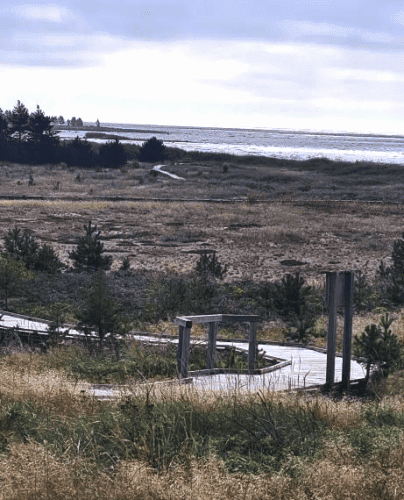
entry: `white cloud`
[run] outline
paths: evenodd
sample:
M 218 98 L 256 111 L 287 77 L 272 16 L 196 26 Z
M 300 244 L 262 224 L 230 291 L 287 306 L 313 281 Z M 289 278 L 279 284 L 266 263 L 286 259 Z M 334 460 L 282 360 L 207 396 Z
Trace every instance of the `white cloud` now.
M 278 43 L 202 40 L 167 42 L 132 42 L 100 33 L 95 36 L 52 35 L 46 34 L 41 43 L 51 53 L 53 43 L 58 51 L 55 56 L 74 54 L 92 61 L 87 67 L 66 68 L 1 66 L 3 99 L 1 104 L 4 109 L 12 109 L 18 98 L 32 110 L 38 102 L 47 113 L 80 116 L 85 120 L 96 120 L 121 122 L 213 126 L 264 127 L 363 130 L 373 127 L 376 132 L 389 127 L 393 133 L 403 114 L 397 103 L 403 102 L 404 93 L 402 68 L 404 56 L 375 53 L 371 51 L 303 43 Z
M 391 15 L 391 19 L 399 24 L 400 24 L 404 25 L 404 10 L 401 10 Z
M 17 15 L 33 21 L 46 21 L 56 23 L 61 23 L 71 21 L 78 17 L 70 10 L 64 7 L 54 4 L 41 5 L 37 4 L 27 4 L 9 8 L 13 13 Z
M 291 38 L 297 38 L 311 36 L 346 38 L 344 39 L 360 38 L 366 41 L 374 43 L 394 43 L 396 38 L 385 32 L 370 31 L 364 30 L 360 28 L 344 26 L 331 23 L 319 22 L 284 20 L 276 24 Z
M 210 58 L 201 46 L 200 51 L 190 54 L 183 50 L 182 45 L 173 43 L 169 49 L 166 44 L 163 50 L 143 43 L 141 47 L 116 52 L 105 56 L 102 72 L 103 77 L 99 84 L 105 89 L 110 89 L 113 93 L 117 87 L 120 92 L 139 95 L 146 99 L 154 99 L 160 101 L 170 102 L 174 101 L 191 102 L 234 103 L 241 100 L 242 102 L 253 100 L 249 94 L 248 89 L 227 89 L 215 87 L 214 82 L 230 80 L 248 69 L 248 64 L 234 59 L 220 59 Z M 207 76 L 212 79 L 213 85 L 200 81 Z M 94 68 L 94 74 L 98 71 Z
M 364 69 L 354 69 L 336 68 L 329 71 L 328 74 L 330 77 L 342 80 L 357 80 L 371 83 L 374 82 L 384 82 L 386 83 L 391 82 L 393 83 L 404 82 L 404 73 L 395 72 L 389 71 L 375 70 L 371 69 L 368 70 Z
M 387 111 L 393 109 L 395 105 L 395 103 L 388 101 L 369 101 L 365 100 L 361 101 L 351 100 L 347 99 L 345 100 L 333 98 L 319 98 L 317 99 L 311 99 L 310 102 L 315 107 L 329 110 L 330 109 L 343 111 L 350 110 L 382 111 Z

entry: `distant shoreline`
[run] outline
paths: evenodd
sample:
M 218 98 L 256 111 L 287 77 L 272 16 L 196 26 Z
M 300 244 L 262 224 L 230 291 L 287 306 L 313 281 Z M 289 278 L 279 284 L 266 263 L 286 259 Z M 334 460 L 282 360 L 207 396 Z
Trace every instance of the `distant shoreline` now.
M 55 125 L 53 130 L 78 131 L 101 132 L 126 132 L 149 133 L 153 133 L 164 134 L 169 135 L 170 133 L 166 131 L 152 130 L 145 130 L 129 128 L 124 128 L 106 127 L 102 126 L 98 127 L 97 126 L 85 125 L 81 127 L 75 126 L 59 125 Z
M 287 129 L 267 129 L 259 128 L 255 129 L 251 128 L 237 128 L 215 127 L 176 126 L 165 126 L 163 127 L 172 128 L 199 129 L 216 130 L 266 132 L 270 133 L 289 134 L 329 136 L 348 137 L 377 137 L 391 139 L 401 139 L 404 143 L 404 135 L 393 134 L 391 135 L 388 134 L 348 132 L 330 132 L 303 130 Z M 101 132 L 127 132 L 150 133 L 155 133 L 169 135 L 171 132 L 160 130 L 148 130 L 132 128 L 109 127 L 92 125 L 85 125 L 82 127 L 62 125 L 55 125 L 54 130 L 62 130 L 73 131 L 75 130 Z

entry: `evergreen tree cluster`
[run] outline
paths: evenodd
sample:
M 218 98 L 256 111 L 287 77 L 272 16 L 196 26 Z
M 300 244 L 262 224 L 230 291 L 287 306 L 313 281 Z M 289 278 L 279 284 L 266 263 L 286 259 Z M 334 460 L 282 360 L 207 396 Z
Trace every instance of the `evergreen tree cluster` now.
M 67 126 L 78 127 L 83 127 L 83 120 L 80 118 L 72 117 L 72 119 L 68 119 L 66 123 L 67 123 Z
M 47 116 L 38 104 L 35 113 L 30 113 L 22 102 L 18 101 L 12 111 L 4 111 L 0 108 L 0 160 L 33 164 L 50 163 L 58 163 L 63 162 L 70 166 L 89 167 L 101 166 L 110 167 L 119 167 L 125 164 L 127 160 L 127 156 L 124 146 L 117 140 L 104 144 L 98 149 L 86 140 L 82 140 L 77 136 L 73 141 L 60 141 L 55 125 L 65 124 L 63 116 Z M 83 123 L 82 119 L 73 117 L 71 120 L 67 120 L 67 125 L 82 127 Z
M 73 140 L 59 140 L 57 126 L 65 124 L 69 127 L 84 128 L 83 119 L 74 117 L 65 121 L 63 116 L 47 116 L 38 104 L 35 112 L 31 113 L 20 100 L 13 109 L 4 111 L 0 107 L 0 161 L 4 160 L 19 163 L 37 164 L 48 163 L 52 164 L 64 162 L 66 165 L 92 168 L 97 166 L 118 168 L 125 164 L 128 159 L 150 162 L 160 161 L 166 158 L 173 159 L 180 155 L 180 151 L 172 148 L 166 148 L 161 140 L 153 137 L 143 143 L 141 147 L 130 145 L 122 145 L 117 138 L 100 146 L 77 137 Z M 100 123 L 97 118 L 97 126 L 100 127 Z

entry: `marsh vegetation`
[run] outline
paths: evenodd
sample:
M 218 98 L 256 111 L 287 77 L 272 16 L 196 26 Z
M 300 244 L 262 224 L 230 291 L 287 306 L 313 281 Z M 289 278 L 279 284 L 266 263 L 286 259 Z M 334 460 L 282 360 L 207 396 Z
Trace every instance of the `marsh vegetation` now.
M 299 162 L 164 149 L 166 170 L 184 178 L 185 182 L 151 173 L 154 162 L 141 161 L 139 147 L 124 147 L 128 161 L 120 167 L 92 163 L 100 145 L 66 144 L 66 151 L 92 151 L 87 157 L 70 155 L 69 161 L 51 163 L 5 159 L 0 164 L 0 238 L 2 242 L 0 289 L 3 306 L 11 311 L 51 320 L 54 325 L 68 325 L 125 335 L 129 331 L 176 334 L 172 319 L 179 314 L 259 314 L 258 339 L 281 341 L 288 339 L 325 348 L 324 271 L 356 270 L 354 334 L 357 349 L 379 354 L 370 360 L 380 376 L 372 378 L 367 390 L 348 396 L 315 392 L 279 394 L 268 391 L 256 394 L 199 392 L 191 387 L 168 388 L 164 391 L 136 391 L 120 401 L 98 401 L 91 397 L 90 384 L 106 382 L 137 386 L 140 382 L 176 377 L 173 347 L 121 343 L 118 349 L 91 349 L 78 345 L 59 345 L 57 334 L 43 353 L 28 347 L 3 350 L 0 356 L 0 481 L 2 498 L 65 498 L 158 499 L 181 498 L 256 499 L 307 498 L 360 499 L 401 498 L 403 489 L 404 424 L 402 344 L 404 340 L 403 166 L 333 162 L 324 158 Z M 85 260 L 86 249 L 78 243 L 92 220 L 100 234 L 94 247 L 101 248 L 104 259 Z M 239 324 L 219 329 L 220 338 L 241 337 L 246 334 Z M 192 334 L 203 339 L 207 333 L 196 324 Z M 17 135 L 10 151 L 19 154 Z M 212 204 L 201 199 L 222 200 Z M 342 321 L 336 333 L 341 337 Z

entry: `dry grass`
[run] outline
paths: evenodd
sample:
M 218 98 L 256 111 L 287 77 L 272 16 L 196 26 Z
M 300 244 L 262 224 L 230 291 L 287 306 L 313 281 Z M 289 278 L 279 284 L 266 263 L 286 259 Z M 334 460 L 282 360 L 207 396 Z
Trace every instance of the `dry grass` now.
M 262 204 L 215 204 L 191 202 L 141 202 L 69 201 L 61 199 L 52 201 L 29 200 L 12 201 L 6 200 L 0 201 L 0 239 L 12 225 L 31 230 L 39 242 L 50 244 L 66 264 L 71 264 L 68 257 L 79 235 L 83 234 L 83 225 L 91 219 L 101 229 L 107 251 L 114 256 L 113 270 L 118 269 L 124 257 L 130 256 L 134 268 L 188 272 L 194 267 L 201 249 L 215 249 L 220 262 L 226 263 L 230 266 L 224 281 L 232 281 L 246 277 L 257 280 L 280 279 L 285 273 L 299 271 L 309 281 L 318 281 L 326 270 L 360 269 L 368 278 L 373 279 L 381 259 L 389 262 L 392 242 L 401 236 L 403 208 L 396 206 L 387 207 L 350 204 L 303 204 L 298 202 Z M 288 267 L 280 263 L 289 259 L 303 261 L 304 265 Z
M 16 353 L 9 356 L 0 356 L 1 377 L 0 382 L 0 404 L 4 405 L 9 402 L 31 401 L 39 408 L 43 408 L 52 413 L 68 416 L 72 416 L 82 413 L 93 413 L 96 409 L 93 399 L 84 397 L 82 391 L 88 391 L 88 384 L 73 381 L 65 372 L 47 367 L 46 359 L 39 354 L 25 353 Z
M 404 440 L 399 440 L 393 448 L 382 443 L 366 463 L 358 457 L 356 452 L 345 437 L 345 433 L 361 426 L 365 420 L 366 404 L 356 400 L 345 399 L 338 401 L 319 396 L 269 392 L 258 394 L 239 393 L 221 394 L 194 391 L 191 387 L 172 388 L 168 390 L 151 392 L 148 397 L 150 405 L 162 399 L 168 402 L 178 401 L 195 411 L 212 411 L 233 401 L 236 406 L 248 405 L 260 399 L 288 411 L 302 410 L 319 420 L 327 423 L 331 431 L 339 433 L 337 437 L 327 440 L 322 454 L 310 460 L 290 456 L 279 473 L 263 474 L 252 476 L 228 472 L 223 462 L 215 457 L 197 460 L 184 451 L 184 463 L 173 463 L 169 469 L 157 472 L 143 459 L 122 460 L 108 473 L 95 468 L 91 460 L 81 455 L 79 450 L 72 455 L 70 445 L 63 454 L 53 452 L 47 443 L 38 443 L 29 438 L 24 442 L 11 440 L 8 444 L 7 453 L 0 456 L 0 500 L 25 498 L 40 499 L 154 499 L 252 499 L 358 499 L 403 498 L 404 476 Z M 63 417 L 67 421 L 76 414 L 95 414 L 100 411 L 117 412 L 115 403 L 92 403 L 80 393 L 80 385 L 74 385 L 59 371 L 48 372 L 40 354 L 21 354 L 2 358 L 1 402 L 31 400 L 40 408 Z M 378 405 L 378 412 L 390 410 L 400 413 L 404 411 L 403 399 L 399 397 L 384 398 Z
M 83 473 L 90 465 L 79 459 L 70 464 L 54 456 L 42 446 L 33 443 L 23 444 L 12 445 L 8 459 L 1 461 L 0 481 L 2 485 L 0 499 L 9 500 L 24 498 L 62 500 L 74 499 L 155 500 L 191 499 L 200 500 L 221 500 L 234 499 L 238 500 L 325 499 L 339 500 L 356 499 L 363 500 L 398 499 L 403 498 L 404 477 L 403 470 L 403 443 L 398 444 L 397 449 L 391 450 L 369 467 L 363 467 L 355 460 L 353 451 L 347 447 L 332 446 L 327 449 L 327 458 L 305 467 L 297 461 L 292 466 L 298 477 L 292 478 L 279 475 L 266 475 L 249 477 L 226 473 L 221 464 L 214 459 L 203 463 L 192 461 L 185 467 L 178 467 L 175 471 L 157 474 L 144 463 L 137 461 L 122 462 L 113 477 L 98 473 L 89 480 Z
M 392 242 L 402 235 L 403 210 L 401 206 L 301 201 L 316 198 L 336 198 L 356 196 L 360 199 L 377 199 L 388 194 L 390 200 L 402 201 L 402 180 L 389 187 L 389 171 L 371 178 L 365 187 L 356 173 L 345 169 L 344 175 L 335 176 L 335 166 L 324 165 L 316 171 L 306 164 L 304 171 L 248 165 L 230 165 L 228 173 L 223 173 L 223 165 L 213 162 L 196 162 L 183 166 L 171 166 L 168 170 L 188 178 L 185 183 L 158 176 L 156 182 L 147 175 L 148 165 L 136 170 L 92 172 L 82 169 L 42 166 L 0 165 L 0 195 L 31 196 L 52 195 L 57 200 L 0 200 L 0 240 L 12 225 L 32 230 L 39 243 L 49 243 L 65 262 L 84 224 L 91 219 L 103 233 L 106 250 L 114 255 L 113 270 L 117 269 L 124 257 L 129 256 L 136 269 L 191 271 L 201 248 L 216 249 L 219 261 L 230 266 L 224 281 L 232 282 L 245 278 L 270 281 L 282 278 L 286 272 L 300 271 L 309 284 L 323 285 L 323 271 L 359 269 L 372 280 L 381 259 L 389 261 Z M 46 443 L 10 439 L 0 458 L 0 499 L 182 499 L 367 499 L 404 499 L 404 444 L 402 436 L 391 445 L 388 427 L 368 459 L 364 460 L 348 439 L 350 433 L 367 425 L 366 412 L 404 414 L 404 376 L 399 373 L 377 387 L 379 402 L 367 403 L 347 398 L 337 401 L 321 396 L 282 393 L 248 394 L 237 393 L 217 394 L 174 386 L 146 392 L 149 404 L 160 401 L 184 403 L 194 411 L 212 412 L 227 405 L 245 406 L 261 398 L 278 408 L 294 411 L 300 410 L 326 424 L 330 432 L 321 453 L 307 460 L 297 456 L 289 456 L 280 472 L 252 476 L 229 473 L 218 456 L 197 460 L 184 449 L 181 461 L 158 473 L 148 464 L 146 447 L 144 460 L 123 459 L 108 474 L 95 467 L 92 460 L 84 457 L 73 440 L 67 443 L 65 452 L 57 453 Z M 118 415 L 120 403 L 93 401 L 87 384 L 73 380 L 52 362 L 53 369 L 40 354 L 23 353 L 0 358 L 0 405 L 31 401 L 38 410 L 59 418 L 68 426 L 76 416 Z M 192 198 L 247 196 L 273 201 L 269 203 L 212 204 L 197 202 L 112 202 L 96 199 L 103 196 Z M 283 340 L 283 325 L 279 322 L 267 322 L 258 333 L 259 338 Z M 380 314 L 375 312 L 353 316 L 353 334 L 359 334 L 369 323 L 379 323 Z M 391 329 L 404 342 L 404 311 L 396 311 Z M 178 333 L 172 322 L 160 322 L 151 332 Z M 280 263 L 288 259 L 296 259 L 307 264 L 289 268 Z M 201 325 L 194 325 L 193 335 L 202 337 L 206 333 Z M 317 321 L 318 332 L 325 328 L 325 316 Z M 31 170 L 36 184 L 28 187 L 28 175 Z M 139 386 L 132 386 L 132 398 L 138 397 Z M 316 345 L 324 347 L 325 339 L 317 336 Z M 337 334 L 342 335 L 341 320 Z

